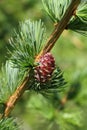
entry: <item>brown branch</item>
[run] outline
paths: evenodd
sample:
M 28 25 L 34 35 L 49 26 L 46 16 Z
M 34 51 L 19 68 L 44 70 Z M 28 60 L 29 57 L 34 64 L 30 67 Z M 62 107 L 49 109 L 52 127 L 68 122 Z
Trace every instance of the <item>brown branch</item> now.
M 35 61 L 39 60 L 40 56 L 50 51 L 54 45 L 56 41 L 57 41 L 61 34 L 63 32 L 72 16 L 74 11 L 75 11 L 79 4 L 81 0 L 72 0 L 71 4 L 70 5 L 66 11 L 66 12 L 62 19 L 57 25 L 53 32 L 49 38 L 45 46 L 40 53 L 36 58 Z M 26 89 L 27 85 L 29 82 L 29 77 L 26 77 L 22 84 L 20 85 L 9 99 L 6 104 L 7 105 L 5 110 L 4 115 L 5 117 L 9 116 L 10 113 L 14 107 L 14 106 L 20 98 Z
M 37 57 L 37 61 L 41 55 L 46 53 L 50 51 L 54 45 L 56 41 L 57 41 L 61 34 L 63 32 L 67 25 L 73 14 L 77 8 L 81 0 L 72 0 L 71 4 L 70 5 L 66 11 L 65 14 L 61 20 L 55 27 L 54 31 L 53 32 L 49 38 L 44 48 L 41 52 Z
M 21 85 L 22 86 L 19 86 L 13 94 L 8 100 L 6 104 L 6 108 L 4 114 L 5 117 L 9 116 L 10 113 L 13 109 L 16 103 L 20 98 L 26 89 L 29 82 L 29 77 L 26 77 Z

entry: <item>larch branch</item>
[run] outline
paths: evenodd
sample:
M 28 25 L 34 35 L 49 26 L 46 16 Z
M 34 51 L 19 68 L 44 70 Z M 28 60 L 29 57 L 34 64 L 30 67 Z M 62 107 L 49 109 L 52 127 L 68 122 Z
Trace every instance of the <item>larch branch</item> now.
M 40 56 L 50 51 L 53 47 L 56 42 L 60 36 L 62 32 L 63 32 L 72 16 L 74 12 L 77 8 L 81 0 L 72 0 L 71 3 L 66 11 L 65 15 L 63 17 L 59 23 L 58 23 L 53 32 L 50 36 L 45 46 L 36 58 L 35 61 L 39 60 Z M 4 115 L 5 117 L 9 116 L 9 115 L 17 102 L 20 98 L 26 89 L 27 87 L 28 82 L 29 84 L 29 77 L 26 77 L 22 84 L 19 86 L 13 94 L 8 100 L 6 104 L 7 105 L 5 110 Z

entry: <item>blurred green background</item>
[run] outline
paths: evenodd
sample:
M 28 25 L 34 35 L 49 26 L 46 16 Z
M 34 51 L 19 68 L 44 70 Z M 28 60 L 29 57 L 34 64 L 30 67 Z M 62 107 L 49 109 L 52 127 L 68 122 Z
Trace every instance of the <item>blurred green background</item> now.
M 69 83 L 70 84 L 74 83 L 72 82 L 79 83 L 81 87 L 81 90 L 78 95 L 74 100 L 81 108 L 86 114 L 87 112 L 87 67 L 87 37 L 85 37 L 79 34 L 69 31 L 64 31 L 62 35 L 53 49 L 52 52 L 54 55 L 56 60 L 56 64 L 63 70 L 65 78 Z M 53 24 L 51 20 L 49 18 L 46 13 L 43 9 L 43 6 L 41 0 L 19 0 L 21 1 L 15 0 L 0 0 L 0 68 L 2 64 L 5 63 L 6 59 L 8 59 L 9 55 L 7 53 L 7 48 L 9 48 L 9 44 L 8 40 L 10 37 L 14 28 L 17 28 L 20 21 L 23 21 L 27 19 L 31 19 L 35 20 L 42 19 L 42 22 L 43 20 L 45 24 L 47 29 L 47 35 L 49 36 L 53 28 Z M 29 101 L 28 103 L 27 98 L 29 98 L 29 93 L 25 94 L 24 94 L 19 103 L 18 105 L 17 103 L 15 110 L 13 111 L 14 117 L 19 116 L 19 120 L 20 120 L 23 122 L 24 126 L 24 130 L 29 130 L 29 128 L 31 128 L 30 130 L 36 130 L 36 129 L 33 125 L 37 124 L 38 123 L 39 124 L 38 116 L 37 115 L 39 114 L 34 113 L 32 114 L 29 109 L 28 107 Z M 81 129 L 82 130 L 87 130 L 87 127 L 85 122 L 84 125 Z M 46 126 L 41 127 L 43 128 L 37 129 L 40 130 L 44 130 Z M 53 130 L 57 130 L 55 126 Z

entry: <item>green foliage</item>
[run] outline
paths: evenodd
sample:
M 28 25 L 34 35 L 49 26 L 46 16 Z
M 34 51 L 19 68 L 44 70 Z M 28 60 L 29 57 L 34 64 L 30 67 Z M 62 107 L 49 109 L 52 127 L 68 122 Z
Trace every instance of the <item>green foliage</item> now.
M 82 82 L 83 81 L 84 83 L 85 79 L 86 75 L 87 77 L 87 68 L 84 68 L 83 71 L 77 71 L 75 72 L 73 77 L 71 78 L 73 79 L 70 85 L 68 92 L 67 91 L 67 96 L 68 100 L 69 100 L 73 99 L 71 100 L 75 99 L 77 103 L 78 102 L 81 106 L 81 103 L 85 104 L 84 103 L 86 104 L 86 98 L 87 100 L 86 94 L 87 96 L 86 91 L 86 85 L 85 87 L 86 81 L 83 85 Z
M 87 1 L 82 2 L 84 1 L 82 1 L 78 7 L 76 11 L 76 15 L 75 16 L 73 15 L 66 28 L 69 29 L 70 29 L 84 35 L 87 35 Z M 61 20 L 65 13 L 67 8 L 68 8 L 69 4 L 70 4 L 71 0 L 60 0 L 62 1 L 56 0 L 51 0 L 45 1 L 47 0 L 42 0 L 43 2 L 44 7 L 47 13 L 50 17 L 54 23 L 57 23 Z
M 23 121 L 27 114 L 28 118 L 28 121 L 30 117 L 30 121 L 28 124 L 30 125 L 32 119 L 32 123 L 33 122 L 35 118 L 33 118 L 32 110 L 34 112 L 34 116 L 37 115 L 36 118 L 36 122 L 38 126 L 39 124 L 38 128 L 34 128 L 34 130 L 45 130 L 43 129 L 50 130 L 71 130 L 80 129 L 83 123 L 82 121 L 83 115 L 82 110 L 83 110 L 85 114 L 84 108 L 87 104 L 87 78 L 86 80 L 87 74 L 87 69 L 83 68 L 87 66 L 86 55 L 87 44 L 81 44 L 83 43 L 81 42 L 87 43 L 85 42 L 87 41 L 83 37 L 79 38 L 75 39 L 75 42 L 71 42 L 77 36 L 73 34 L 75 33 L 70 34 L 65 33 L 59 42 L 63 44 L 57 46 L 53 53 L 56 53 L 56 60 L 58 64 L 58 66 L 63 66 L 61 67 L 65 69 L 65 74 L 68 79 L 70 83 L 70 87 L 67 87 L 67 93 L 64 91 L 66 87 L 65 85 L 66 83 L 63 77 L 63 75 L 60 69 L 59 68 L 55 69 L 54 73 L 53 73 L 51 78 L 48 82 L 44 83 L 40 83 L 35 80 L 33 76 L 34 76 L 33 70 L 35 65 L 34 62 L 35 57 L 37 56 L 41 49 L 42 49 L 45 37 L 45 29 L 43 24 L 40 19 L 40 21 L 32 22 L 28 20 L 24 22 L 21 22 L 19 26 L 20 26 L 18 30 L 14 31 L 13 36 L 10 40 L 11 46 L 12 51 L 10 51 L 11 56 L 10 61 L 7 61 L 5 67 L 2 67 L 2 70 L 0 76 L 0 115 L 1 117 L 3 113 L 5 108 L 5 104 L 7 100 L 13 93 L 23 79 L 25 75 L 25 71 L 30 70 L 29 76 L 31 76 L 29 83 L 30 93 L 32 89 L 33 90 L 41 94 L 38 94 L 28 95 L 27 99 L 26 99 L 28 103 L 26 104 L 28 109 L 23 109 L 23 102 L 22 102 L 20 107 L 21 111 L 28 111 L 25 116 L 25 112 L 21 113 L 21 117 L 23 113 Z M 70 29 L 80 33 L 81 34 L 87 35 L 87 3 L 81 3 L 76 12 L 76 16 L 73 16 L 68 25 L 67 24 L 67 29 Z M 44 7 L 45 7 L 48 14 L 55 23 L 60 21 L 64 14 L 68 6 L 69 6 L 70 0 L 60 0 L 62 1 L 54 0 L 55 1 L 49 0 L 43 0 Z M 12 118 L 8 118 L 0 120 L 0 130 L 17 130 L 18 126 Z M 68 100 L 65 105 L 64 104 L 62 108 L 61 100 L 64 94 L 65 95 L 68 94 Z M 76 75 L 75 79 L 73 79 L 73 73 Z M 34 0 L 30 2 L 33 6 Z M 78 70 L 82 71 L 78 75 Z M 80 39 L 82 38 L 82 42 L 78 40 L 79 39 Z M 25 4 L 24 7 L 25 9 L 27 4 Z M 45 100 L 49 98 L 50 96 L 50 100 Z M 30 112 L 31 116 L 27 113 Z M 37 9 L 35 7 L 35 13 Z M 6 27 L 8 27 L 8 24 L 6 24 Z M 5 3 L 4 7 L 4 9 L 6 5 Z M 16 14 L 18 18 L 18 14 L 16 13 Z M 24 98 L 22 100 L 25 102 Z M 11 2 L 13 1 L 7 0 Z M 7 5 L 9 5 L 8 3 L 7 1 Z M 29 101 L 29 97 L 30 95 L 30 99 Z M 13 7 L 12 5 L 11 10 Z M 15 21 L 14 18 L 13 21 Z M 16 26 L 15 22 L 14 23 Z M 70 44 L 73 43 L 75 44 Z
M 20 83 L 23 78 L 21 74 L 20 76 L 20 73 L 18 69 L 17 68 L 13 68 L 12 65 L 12 63 L 8 61 L 7 61 L 4 68 L 3 66 L 2 68 L 0 76 L 0 101 L 1 103 L 5 103 L 7 100 L 13 93 Z
M 69 5 L 71 1 L 72 0 L 60 0 L 62 1 L 58 0 L 42 0 L 43 2 L 44 7 L 47 13 L 50 17 L 54 23 L 55 23 L 59 22 L 65 13 L 67 8 Z
M 35 113 L 37 113 L 36 115 L 40 115 L 39 116 L 38 118 L 42 119 L 41 120 L 37 119 L 39 120 L 39 124 L 37 123 L 36 127 L 33 129 L 37 130 L 39 129 L 40 130 L 40 123 L 42 127 L 44 124 L 44 129 L 49 130 L 57 129 L 64 130 L 75 130 L 75 128 L 76 126 L 78 130 L 80 126 L 81 127 L 83 123 L 82 119 L 82 115 L 83 113 L 81 109 L 74 104 L 72 103 L 68 103 L 65 107 L 64 109 L 60 110 L 58 108 L 58 104 L 55 108 L 54 105 L 54 103 L 53 103 L 49 101 L 49 102 L 46 100 L 40 95 L 36 95 L 34 96 L 32 95 L 28 103 L 27 108 L 29 108 L 32 114 L 32 116 L 34 116 L 33 118 L 38 117 L 36 116 L 35 115 Z
M 17 30 L 13 37 L 13 38 L 10 39 L 10 43 L 13 49 L 12 53 L 10 50 L 11 55 L 11 59 L 10 59 L 12 63 L 13 67 L 15 67 L 19 69 L 20 71 L 20 73 L 24 74 L 24 72 L 29 72 L 30 79 L 29 89 L 32 89 L 48 97 L 54 93 L 56 91 L 62 91 L 66 82 L 64 81 L 63 74 L 62 74 L 60 69 L 59 68 L 55 70 L 51 78 L 51 79 L 44 83 L 41 83 L 36 80 L 35 79 L 33 70 L 35 65 L 34 60 L 35 62 L 35 57 L 38 55 L 41 50 L 43 46 L 44 38 L 45 29 L 42 22 L 41 21 L 32 22 L 29 20 L 26 21 L 21 23 L 20 22 L 20 27 L 18 31 Z
M 77 83 L 75 84 L 79 83 L 78 86 L 75 86 L 80 90 L 78 91 L 79 90 L 76 91 L 77 95 L 74 96 L 75 91 L 73 94 L 73 95 L 75 102 L 81 106 L 85 106 L 86 108 L 87 104 L 87 85 L 86 87 L 87 81 L 86 79 L 87 75 L 87 68 L 84 68 L 83 71 L 75 72 L 74 76 L 73 83 Z M 77 77 L 76 75 L 77 73 Z
M 34 18 L 34 20 L 42 17 L 42 12 L 38 10 L 40 10 L 41 2 L 40 0 L 19 0 L 21 1 L 14 0 L 16 1 L 8 0 L 2 0 L 4 1 L 0 1 L 0 66 L 1 68 L 3 61 L 5 64 L 5 62 L 7 58 L 7 49 L 5 48 L 9 47 L 8 40 L 10 36 L 12 33 L 13 28 L 17 27 L 18 26 L 18 22 L 32 17 L 33 20 Z
M 73 17 L 70 22 L 67 26 L 67 28 L 77 32 L 79 33 L 87 36 L 87 1 L 83 2 L 79 5 L 79 6 L 76 12 L 76 16 Z
M 38 81 L 37 81 L 33 76 L 29 87 L 32 91 L 32 89 L 39 93 L 40 93 L 46 97 L 47 97 L 50 98 L 48 97 L 52 98 L 52 95 L 55 95 L 53 94 L 64 90 L 66 82 L 65 81 L 63 77 L 63 75 L 60 69 L 58 68 L 56 68 L 53 73 L 50 79 L 44 83 L 42 83 Z
M 16 122 L 13 118 L 4 118 L 0 120 L 0 130 L 19 130 L 19 127 Z
M 81 110 L 78 109 L 80 108 L 73 108 L 73 111 L 72 108 L 70 108 L 68 109 L 64 110 L 66 111 L 60 112 L 58 120 L 60 125 L 60 129 L 63 130 L 75 130 L 75 128 L 79 129 L 82 125 L 83 123 L 82 118 L 82 114 Z M 62 124 L 64 125 L 61 125 Z
M 26 20 L 25 22 L 21 22 L 18 31 L 16 31 L 14 32 L 14 36 L 10 39 L 10 43 L 13 49 L 12 53 L 10 50 L 11 56 L 11 61 L 13 64 L 13 66 L 20 69 L 20 71 L 24 73 L 25 71 L 30 69 L 34 64 L 34 62 L 35 58 L 40 51 L 43 45 L 45 33 L 45 29 L 43 23 L 42 24 L 41 20 L 34 22 L 29 21 L 31 20 Z

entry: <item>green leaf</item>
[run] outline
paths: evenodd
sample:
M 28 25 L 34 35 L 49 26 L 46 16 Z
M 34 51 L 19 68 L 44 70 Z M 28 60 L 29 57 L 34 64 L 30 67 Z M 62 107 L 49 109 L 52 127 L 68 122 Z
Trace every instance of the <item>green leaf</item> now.
M 19 69 L 15 68 L 12 67 L 12 63 L 8 61 L 7 61 L 4 68 L 4 66 L 2 66 L 2 68 L 0 78 L 0 101 L 1 103 L 5 103 L 9 97 L 10 96 L 11 96 L 17 87 L 21 82 L 23 78 L 23 77 L 20 73 Z
M 37 94 L 35 94 L 31 96 L 29 102 L 28 102 L 27 107 L 28 107 L 28 109 L 30 109 L 30 111 L 35 112 L 35 113 L 39 113 L 41 116 L 43 116 L 44 118 L 46 118 L 50 120 L 52 119 L 54 113 L 53 112 L 54 112 L 54 110 L 52 105 L 52 103 L 46 101 L 49 101 L 45 99 L 42 95 L 39 94 L 37 95 Z M 43 108 L 45 108 L 43 109 Z M 44 107 L 43 107 L 44 106 Z M 49 109 L 50 108 L 50 109 Z
M 20 25 L 18 29 L 19 30 L 14 31 L 14 35 L 10 40 L 10 44 L 12 47 L 13 51 L 10 51 L 11 55 L 11 61 L 13 64 L 13 66 L 20 69 L 20 71 L 24 72 L 30 69 L 33 65 L 35 57 L 36 57 L 42 48 L 44 40 L 45 29 L 43 23 L 42 24 L 41 20 L 37 21 L 33 22 L 35 21 L 31 22 L 30 20 L 26 20 L 26 21 L 20 23 Z
M 73 15 L 68 24 L 66 28 L 69 29 L 73 30 L 74 31 L 87 36 L 87 1 L 81 1 L 81 2 L 78 7 L 76 11 L 76 15 L 75 16 Z M 70 4 L 71 0 L 42 0 L 43 2 L 44 7 L 47 13 L 54 23 L 58 23 L 62 18 L 64 15 L 66 11 L 66 10 Z
M 51 78 L 47 81 L 44 83 L 42 83 L 38 81 L 33 77 L 32 76 L 31 82 L 29 87 L 30 89 L 42 94 L 43 95 L 46 97 L 52 97 L 50 96 L 54 95 L 55 91 L 56 93 L 64 90 L 66 82 L 65 81 L 63 77 L 63 75 L 60 69 L 58 68 L 56 68 L 53 73 Z M 34 74 L 33 75 L 34 77 Z
M 0 120 L 0 130 L 19 130 L 19 125 L 17 125 L 16 121 L 12 118 L 4 118 Z
M 44 7 L 47 13 L 54 23 L 56 23 L 60 21 L 65 13 L 65 12 L 69 5 L 71 1 L 72 0 L 42 0 Z
M 70 125 L 71 126 L 79 128 L 83 125 L 84 121 L 83 123 L 84 115 L 83 117 L 83 112 L 82 108 L 78 107 L 77 105 L 72 102 L 68 102 L 66 108 L 62 111 L 59 113 L 59 117 L 58 118 L 60 121 L 60 125 L 61 127 L 61 122 L 65 124 L 66 127 L 67 125 L 68 129 L 70 129 Z M 67 128 L 65 129 L 67 130 Z
M 87 1 L 83 1 L 85 2 L 81 2 L 76 11 L 76 16 L 73 16 L 68 25 L 67 24 L 67 28 L 79 33 L 83 35 L 87 36 Z
M 34 96 L 33 94 L 28 102 L 27 106 L 30 111 L 30 113 L 31 111 L 34 117 L 35 115 L 37 121 L 37 116 L 36 117 L 35 114 L 39 116 L 41 117 L 38 119 L 42 119 L 43 120 L 39 120 L 39 125 L 37 122 L 37 124 L 39 128 L 41 124 L 42 125 L 46 124 L 46 126 L 44 126 L 44 129 L 48 130 L 49 127 L 51 128 L 49 130 L 53 130 L 53 128 L 56 129 L 56 128 L 60 130 L 75 130 L 75 128 L 79 129 L 83 124 L 83 110 L 77 106 L 77 105 L 72 102 L 67 103 L 65 107 L 63 108 L 65 109 L 58 109 L 58 104 L 55 108 L 53 101 L 49 100 L 44 100 L 44 97 L 40 95 L 36 95 L 34 92 Z M 58 100 L 56 99 L 54 99 L 54 102 L 58 102 Z

